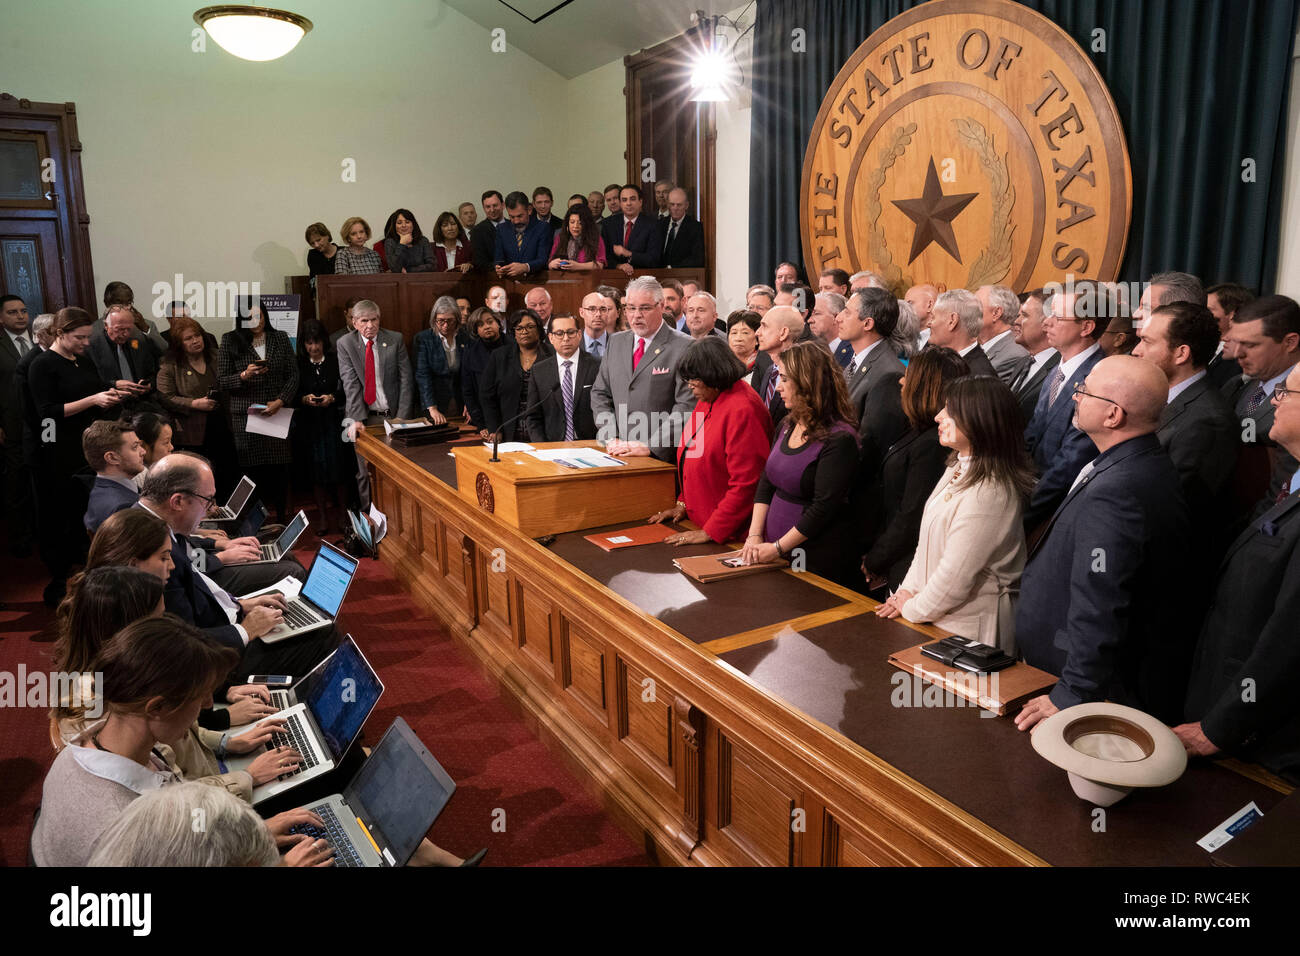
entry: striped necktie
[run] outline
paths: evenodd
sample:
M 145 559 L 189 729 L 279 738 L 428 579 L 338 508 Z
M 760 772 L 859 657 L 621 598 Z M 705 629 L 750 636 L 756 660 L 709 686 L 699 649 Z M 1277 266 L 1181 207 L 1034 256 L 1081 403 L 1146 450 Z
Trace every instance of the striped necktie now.
M 1047 408 L 1050 408 L 1056 401 L 1058 397 L 1065 380 L 1063 370 L 1058 366 L 1051 380 L 1049 387 Z
M 565 428 L 564 441 L 573 441 L 575 437 L 574 422 L 574 394 L 571 368 L 573 360 L 566 360 L 562 363 L 563 369 L 562 389 L 565 417 Z

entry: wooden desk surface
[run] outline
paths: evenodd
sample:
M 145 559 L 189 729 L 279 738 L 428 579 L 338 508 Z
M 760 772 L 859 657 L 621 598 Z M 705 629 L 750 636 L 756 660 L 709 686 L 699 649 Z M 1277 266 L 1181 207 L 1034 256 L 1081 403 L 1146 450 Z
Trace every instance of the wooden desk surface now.
M 677 836 L 660 845 L 670 859 L 676 847 L 693 862 L 819 865 L 936 863 L 1098 865 L 1208 865 L 1209 857 L 1194 841 L 1252 799 L 1266 814 L 1288 788 L 1257 770 L 1195 760 L 1174 786 L 1134 793 L 1106 811 L 1100 831 L 1092 807 L 1074 797 L 1064 773 L 1042 760 L 1009 719 L 985 717 L 971 707 L 898 706 L 903 681 L 886 657 L 936 630 L 874 617 L 875 602 L 811 575 L 781 572 L 700 585 L 671 569 L 672 556 L 722 550 L 715 545 L 676 549 L 664 544 L 604 552 L 576 533 L 561 534 L 544 550 L 533 541 L 509 540 L 488 516 L 447 515 L 454 528 L 440 531 L 438 567 L 417 560 L 410 548 L 429 549 L 423 508 L 408 500 L 412 494 L 433 503 L 453 496 L 454 474 L 444 445 L 402 451 L 364 438 L 359 450 L 375 464 L 380 486 L 407 492 L 389 498 L 424 540 L 396 542 L 381 555 L 456 633 L 461 600 L 474 624 L 461 629 L 467 644 L 614 799 L 639 804 L 627 815 L 657 840 L 675 826 Z M 503 544 L 514 573 L 485 574 L 481 551 Z M 668 708 L 637 706 L 646 680 L 672 692 Z M 454 541 L 468 577 L 463 595 L 457 590 Z M 806 830 L 793 832 L 787 820 L 801 811 Z

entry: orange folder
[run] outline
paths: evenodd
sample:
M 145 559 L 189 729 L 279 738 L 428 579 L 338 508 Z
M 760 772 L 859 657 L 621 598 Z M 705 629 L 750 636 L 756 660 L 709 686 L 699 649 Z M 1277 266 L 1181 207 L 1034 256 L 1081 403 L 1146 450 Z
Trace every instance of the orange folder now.
M 648 524 L 595 535 L 583 536 L 589 541 L 607 551 L 660 542 L 671 535 L 677 533 L 677 529 L 666 524 Z

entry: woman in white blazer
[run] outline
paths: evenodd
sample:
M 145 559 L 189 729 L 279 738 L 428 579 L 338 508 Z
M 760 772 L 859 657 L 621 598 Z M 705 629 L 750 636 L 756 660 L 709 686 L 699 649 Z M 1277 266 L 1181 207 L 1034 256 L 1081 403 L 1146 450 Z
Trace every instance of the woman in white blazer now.
M 1014 597 L 1027 555 L 1022 524 L 1022 505 L 1034 486 L 1034 473 L 1017 426 L 1021 411 L 1007 386 L 990 375 L 956 379 L 947 389 L 944 408 L 936 416 L 941 444 L 954 450 L 947 467 L 926 503 L 916 554 L 899 590 L 875 611 L 880 616 L 934 624 L 959 636 L 975 639 L 1014 655 Z

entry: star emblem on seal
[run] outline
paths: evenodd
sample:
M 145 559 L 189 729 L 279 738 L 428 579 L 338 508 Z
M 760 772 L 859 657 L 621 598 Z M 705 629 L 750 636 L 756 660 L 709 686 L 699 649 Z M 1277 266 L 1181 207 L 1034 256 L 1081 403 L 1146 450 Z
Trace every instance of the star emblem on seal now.
M 951 222 L 979 193 L 943 195 L 933 156 L 928 165 L 922 196 L 915 199 L 893 200 L 893 204 L 916 224 L 908 263 L 912 263 L 929 244 L 936 243 L 958 263 L 962 262 Z

